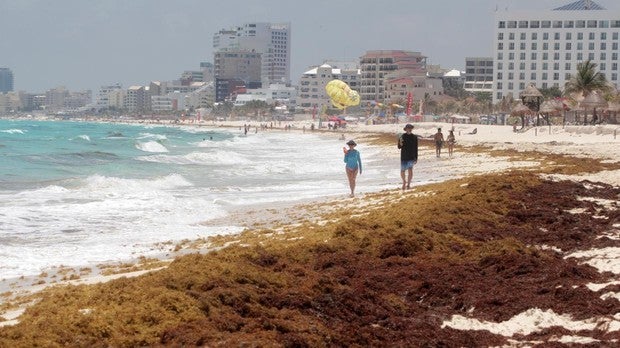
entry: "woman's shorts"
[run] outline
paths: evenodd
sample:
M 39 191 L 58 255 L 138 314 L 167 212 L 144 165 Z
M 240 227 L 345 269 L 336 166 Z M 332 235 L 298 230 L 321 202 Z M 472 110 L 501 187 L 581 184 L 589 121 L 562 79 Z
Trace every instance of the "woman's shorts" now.
M 401 161 L 401 171 L 405 171 L 405 170 L 413 168 L 413 167 L 416 162 L 417 161 L 411 160 L 407 160 L 405 161 Z

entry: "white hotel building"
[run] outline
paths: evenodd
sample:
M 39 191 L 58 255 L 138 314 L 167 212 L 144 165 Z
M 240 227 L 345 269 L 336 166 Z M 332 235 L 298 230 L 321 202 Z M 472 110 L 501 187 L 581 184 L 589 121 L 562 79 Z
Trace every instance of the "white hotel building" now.
M 529 83 L 533 83 L 539 88 L 557 87 L 562 91 L 565 84 L 576 71 L 578 62 L 590 60 L 597 64 L 600 72 L 604 74 L 609 81 L 618 88 L 619 78 L 620 10 L 607 10 L 593 1 L 581 0 L 549 11 L 497 11 L 495 17 L 494 49 L 495 75 L 493 101 L 495 103 L 507 96 L 518 98 L 520 91 L 524 90 Z

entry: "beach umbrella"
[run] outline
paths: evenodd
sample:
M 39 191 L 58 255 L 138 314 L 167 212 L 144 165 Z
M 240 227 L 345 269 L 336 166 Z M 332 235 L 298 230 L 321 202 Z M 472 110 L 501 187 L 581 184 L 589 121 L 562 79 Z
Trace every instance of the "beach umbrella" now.
M 513 107 L 513 109 L 511 111 L 511 115 L 520 116 L 522 116 L 526 114 L 530 114 L 531 112 L 530 108 L 527 106 L 523 104 L 518 104 L 517 106 Z
M 593 91 L 587 95 L 579 104 L 580 107 L 584 108 L 584 124 L 588 123 L 587 122 L 587 110 L 592 108 L 593 112 L 593 118 L 592 122 L 597 122 L 596 108 L 604 108 L 608 106 L 608 104 L 602 96 L 597 91 Z

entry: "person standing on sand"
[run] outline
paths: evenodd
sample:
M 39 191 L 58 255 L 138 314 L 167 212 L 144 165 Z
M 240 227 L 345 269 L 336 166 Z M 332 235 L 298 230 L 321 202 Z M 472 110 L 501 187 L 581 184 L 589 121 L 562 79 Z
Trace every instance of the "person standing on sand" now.
M 360 176 L 362 173 L 362 164 L 360 155 L 359 151 L 355 149 L 356 145 L 357 145 L 355 141 L 351 140 L 346 143 L 350 148 L 343 147 L 345 167 L 346 172 L 348 179 L 351 192 L 349 197 L 354 197 L 354 193 L 356 184 L 356 178 L 359 170 Z
M 448 145 L 449 158 L 450 157 L 452 157 L 454 145 L 456 141 L 455 138 L 454 131 L 452 130 L 450 130 L 446 140 Z
M 414 127 L 412 124 L 407 124 L 404 128 L 405 133 L 401 134 L 398 141 L 398 148 L 401 152 L 401 169 L 400 173 L 402 180 L 402 190 L 409 189 L 411 184 L 413 166 L 417 163 L 418 157 L 418 139 L 417 135 L 413 134 L 412 131 Z M 407 175 L 404 174 L 407 170 Z
M 433 137 L 434 139 L 436 150 L 436 157 L 439 158 L 441 154 L 441 150 L 444 140 L 443 134 L 440 127 Z

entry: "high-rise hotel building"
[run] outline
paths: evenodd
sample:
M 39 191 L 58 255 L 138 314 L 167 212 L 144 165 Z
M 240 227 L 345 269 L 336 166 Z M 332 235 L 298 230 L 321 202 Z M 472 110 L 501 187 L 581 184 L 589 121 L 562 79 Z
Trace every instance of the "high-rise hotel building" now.
M 227 51 L 259 53 L 261 56 L 261 80 L 263 87 L 268 88 L 270 84 L 290 84 L 291 38 L 291 27 L 290 23 L 266 23 L 255 22 L 244 24 L 234 28 L 220 31 L 213 36 L 213 44 L 214 52 Z
M 578 63 L 590 60 L 597 64 L 599 69 L 614 86 L 618 87 L 619 81 L 620 10 L 608 10 L 593 1 L 581 0 L 549 11 L 497 11 L 495 17 L 494 50 L 493 54 L 495 75 L 493 99 L 494 104 L 504 97 L 518 98 L 520 91 L 524 90 L 529 83 L 533 83 L 539 88 L 557 87 L 562 90 L 565 84 L 576 71 Z

